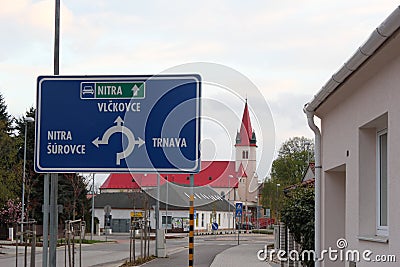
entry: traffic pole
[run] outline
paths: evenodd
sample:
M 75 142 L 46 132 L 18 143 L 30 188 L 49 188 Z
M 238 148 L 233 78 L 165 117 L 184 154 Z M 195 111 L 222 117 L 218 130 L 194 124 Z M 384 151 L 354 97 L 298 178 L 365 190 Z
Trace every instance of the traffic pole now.
M 190 173 L 190 189 L 191 187 L 190 196 L 190 200 L 189 225 L 189 267 L 193 267 L 194 263 L 194 175 Z
M 43 239 L 42 260 L 42 267 L 47 267 L 48 265 L 48 248 L 49 220 L 49 184 L 50 174 L 45 174 L 44 177 L 44 193 L 43 214 Z
M 158 253 L 160 244 L 158 238 L 159 240 L 158 232 L 160 228 L 159 224 L 160 218 L 160 211 L 159 213 L 160 207 L 160 200 L 159 202 L 160 196 L 160 175 L 158 172 L 157 177 L 157 197 L 155 211 L 156 224 L 155 239 L 155 256 L 159 258 L 159 254 Z
M 50 176 L 51 183 L 50 188 L 50 206 L 49 215 L 50 223 L 49 230 L 50 234 L 49 247 L 49 266 L 56 266 L 56 253 L 58 234 L 58 207 L 57 203 L 58 197 L 58 173 L 51 173 Z M 54 51 L 54 75 L 59 75 L 59 54 L 60 32 L 60 0 L 55 0 L 55 28 Z M 46 198 L 49 196 L 43 196 Z M 44 185 L 47 187 L 47 184 Z

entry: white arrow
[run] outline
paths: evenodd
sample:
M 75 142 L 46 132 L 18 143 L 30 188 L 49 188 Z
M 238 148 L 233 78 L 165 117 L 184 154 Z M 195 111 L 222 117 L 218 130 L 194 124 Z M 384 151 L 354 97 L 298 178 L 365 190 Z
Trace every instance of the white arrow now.
M 138 145 L 138 148 L 142 146 L 144 143 L 145 145 L 145 141 L 139 137 L 138 136 L 138 140 L 133 141 L 136 142 L 134 143 Z
M 96 139 L 91 142 L 97 147 L 99 147 L 99 144 L 106 144 L 104 143 L 100 140 L 99 141 L 99 137 L 96 138 Z M 107 139 L 107 143 L 108 145 L 108 141 Z
M 127 157 L 133 152 L 135 144 L 136 146 L 137 144 L 138 148 L 145 144 L 145 141 L 139 137 L 136 141 L 134 137 L 134 136 L 130 129 L 124 126 L 123 125 L 123 121 L 122 119 L 119 115 L 114 122 L 114 123 L 118 124 L 109 128 L 106 131 L 103 135 L 102 140 L 98 137 L 94 140 L 91 142 L 98 148 L 100 144 L 104 144 L 107 145 L 108 141 L 112 134 L 119 132 L 123 133 L 127 138 L 128 140 L 128 145 L 124 151 L 117 153 L 116 164 L 119 165 L 121 160 Z
M 133 96 L 137 96 L 138 93 L 140 89 L 136 84 L 132 87 L 131 91 L 132 89 L 133 93 Z
M 119 116 L 118 116 L 114 122 L 115 124 L 116 122 L 117 126 L 122 126 L 123 122 L 122 118 Z

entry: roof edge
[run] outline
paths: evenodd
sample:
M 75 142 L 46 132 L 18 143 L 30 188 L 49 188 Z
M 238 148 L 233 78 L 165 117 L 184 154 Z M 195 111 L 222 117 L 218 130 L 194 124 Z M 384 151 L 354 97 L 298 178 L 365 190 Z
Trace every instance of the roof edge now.
M 400 5 L 370 34 L 368 39 L 364 42 L 339 70 L 335 73 L 332 76 L 310 101 L 305 106 L 305 110 L 309 112 L 314 112 L 345 80 L 360 68 L 365 61 L 375 54 L 378 49 L 400 28 Z

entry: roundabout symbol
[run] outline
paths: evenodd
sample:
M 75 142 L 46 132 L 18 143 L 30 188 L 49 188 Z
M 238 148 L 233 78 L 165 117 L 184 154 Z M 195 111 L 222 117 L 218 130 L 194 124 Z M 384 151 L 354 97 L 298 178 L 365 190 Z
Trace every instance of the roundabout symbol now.
M 131 130 L 123 125 L 123 121 L 121 117 L 119 115 L 114 122 L 117 124 L 107 129 L 104 133 L 102 138 L 101 139 L 98 137 L 94 140 L 91 142 L 97 147 L 99 147 L 99 145 L 107 145 L 109 139 L 114 133 L 118 133 L 118 132 L 122 133 L 127 137 L 128 141 L 128 145 L 125 150 L 116 154 L 116 164 L 120 166 L 121 159 L 128 157 L 133 151 L 136 144 L 138 148 L 142 146 L 145 142 L 144 140 L 139 137 L 136 141 L 135 138 Z

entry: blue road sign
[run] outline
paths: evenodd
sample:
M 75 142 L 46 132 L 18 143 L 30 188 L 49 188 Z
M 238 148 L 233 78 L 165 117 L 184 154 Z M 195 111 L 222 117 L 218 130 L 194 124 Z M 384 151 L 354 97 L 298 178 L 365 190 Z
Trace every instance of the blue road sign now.
M 242 217 L 243 209 L 243 203 L 239 202 L 238 201 L 235 205 L 236 208 L 235 213 L 235 217 Z
M 212 224 L 212 230 L 215 230 L 213 231 L 218 230 L 218 223 L 214 222 Z
M 200 169 L 200 109 L 201 77 L 197 75 L 157 75 L 155 76 L 39 76 L 37 82 L 36 146 L 35 151 L 35 171 L 40 172 L 178 172 L 197 173 Z
M 242 210 L 236 210 L 235 213 L 235 217 L 242 217 Z
M 238 202 L 235 204 L 236 210 L 241 210 L 242 212 L 243 208 L 243 203 L 239 202 Z

